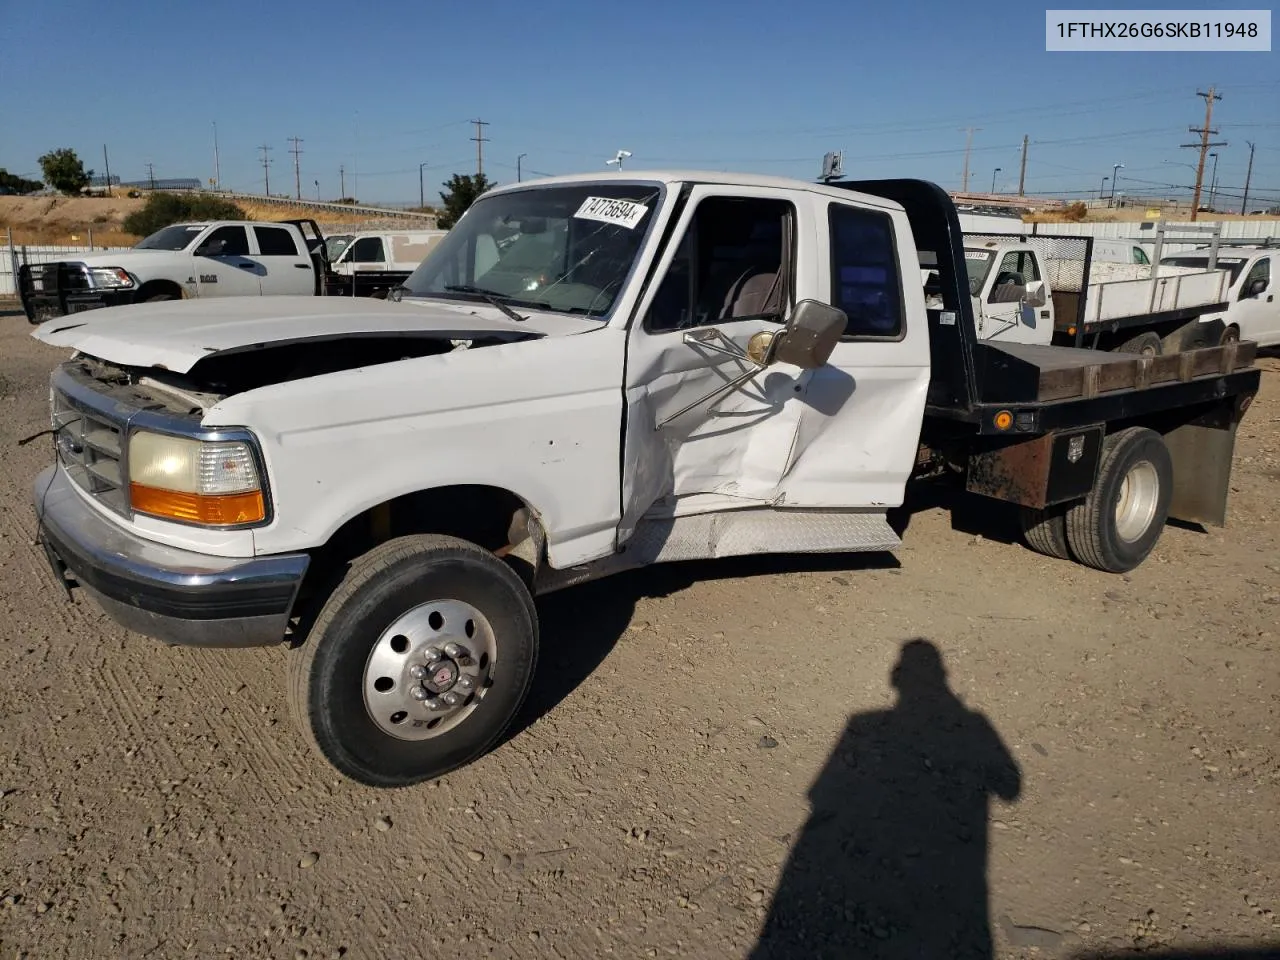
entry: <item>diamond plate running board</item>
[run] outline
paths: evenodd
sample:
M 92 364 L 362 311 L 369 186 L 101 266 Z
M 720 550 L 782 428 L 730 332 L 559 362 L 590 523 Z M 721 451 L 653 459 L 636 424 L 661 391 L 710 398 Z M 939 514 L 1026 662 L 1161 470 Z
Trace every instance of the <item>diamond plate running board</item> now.
M 866 512 L 755 508 L 641 521 L 633 535 L 616 554 L 576 567 L 560 570 L 544 567 L 538 574 L 535 593 L 543 594 L 627 570 L 657 563 L 759 554 L 833 553 L 892 551 L 902 543 L 881 512 Z

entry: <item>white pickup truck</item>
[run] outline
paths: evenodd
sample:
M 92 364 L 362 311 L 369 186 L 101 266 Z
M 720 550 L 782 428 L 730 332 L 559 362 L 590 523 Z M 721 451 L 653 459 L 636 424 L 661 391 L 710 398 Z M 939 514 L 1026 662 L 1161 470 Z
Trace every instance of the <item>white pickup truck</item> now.
M 202 298 L 320 294 L 326 270 L 323 239 L 318 226 L 311 219 L 282 221 L 210 221 L 173 224 L 153 233 L 128 250 L 82 255 L 78 259 L 20 266 L 18 286 L 25 313 L 32 323 L 97 308 L 146 302 Z
M 1225 270 L 1208 268 L 1207 262 L 1144 264 L 1095 258 L 1087 237 L 1039 235 L 1018 238 L 968 234 L 963 244 L 978 337 L 1041 345 L 1053 344 L 1125 351 L 1150 356 L 1218 343 L 1222 332 L 1210 323 L 1226 306 L 1232 279 Z M 922 262 L 928 287 L 931 269 Z
M 326 277 L 327 293 L 333 296 L 362 296 L 385 297 L 389 290 L 403 282 L 448 232 L 444 230 L 397 231 L 392 229 L 336 235 L 325 238 L 330 264 Z
M 81 587 L 124 626 L 170 643 L 215 646 L 288 643 L 296 647 L 286 691 L 312 747 L 347 777 L 388 787 L 431 779 L 481 756 L 507 729 L 528 692 L 541 642 L 534 596 L 644 564 L 758 553 L 890 551 L 901 541 L 886 517 L 913 483 L 953 482 L 969 493 L 1016 505 L 1032 549 L 1108 572 L 1131 570 L 1150 554 L 1167 519 L 1225 524 L 1235 432 L 1260 384 L 1249 341 L 1157 357 L 978 339 L 956 208 L 941 187 L 912 179 L 815 184 L 747 175 L 626 171 L 522 182 L 484 193 L 390 299 L 281 298 L 122 306 L 109 321 L 84 316 L 43 324 L 34 337 L 75 351 L 51 375 L 53 460 L 32 484 L 39 535 L 59 584 Z M 929 308 L 917 270 L 928 255 L 938 267 L 937 307 Z

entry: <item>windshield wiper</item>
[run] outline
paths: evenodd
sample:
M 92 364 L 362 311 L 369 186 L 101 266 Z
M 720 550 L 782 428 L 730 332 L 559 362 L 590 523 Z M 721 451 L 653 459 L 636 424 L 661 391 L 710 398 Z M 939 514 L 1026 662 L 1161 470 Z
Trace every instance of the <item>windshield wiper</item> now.
M 471 285 L 447 285 L 443 288 L 447 291 L 472 294 L 480 297 L 502 312 L 510 319 L 523 322 L 528 318 L 517 312 L 491 292 Z

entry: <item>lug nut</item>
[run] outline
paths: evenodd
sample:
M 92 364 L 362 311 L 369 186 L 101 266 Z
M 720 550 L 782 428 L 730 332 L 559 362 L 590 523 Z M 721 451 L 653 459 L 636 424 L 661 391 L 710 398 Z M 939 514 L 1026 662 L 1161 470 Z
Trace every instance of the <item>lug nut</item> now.
M 461 698 L 454 692 L 450 691 L 442 696 L 442 700 L 449 706 L 456 706 L 461 702 Z
M 467 691 L 471 690 L 473 688 L 474 682 L 470 676 L 463 675 L 458 680 L 456 685 L 460 690 Z
M 434 663 L 440 660 L 442 657 L 441 651 L 434 647 L 429 647 L 425 652 L 425 656 L 428 663 Z
M 418 701 L 423 701 L 428 699 L 429 694 L 422 686 L 414 686 L 411 690 L 411 697 Z
M 451 642 L 445 645 L 444 650 L 445 654 L 449 657 L 455 659 L 464 654 L 466 652 L 457 644 Z
M 427 671 L 425 667 L 419 664 L 415 664 L 410 668 L 409 672 L 412 677 L 417 680 L 420 680 L 427 676 Z
M 424 703 L 429 710 L 436 711 L 444 709 L 444 706 L 440 700 L 440 699 L 432 697 L 427 699 Z

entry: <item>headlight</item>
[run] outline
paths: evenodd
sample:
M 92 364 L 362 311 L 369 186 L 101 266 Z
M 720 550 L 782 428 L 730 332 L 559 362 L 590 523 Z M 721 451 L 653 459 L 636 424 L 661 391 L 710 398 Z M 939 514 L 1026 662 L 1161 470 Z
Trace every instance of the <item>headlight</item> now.
M 245 441 L 206 441 L 137 430 L 129 438 L 128 457 L 131 507 L 137 512 L 164 518 L 217 526 L 253 523 L 266 519 L 265 500 L 252 449 Z
M 134 281 L 126 270 L 116 267 L 92 267 L 86 269 L 91 286 L 96 289 L 112 289 L 129 288 L 134 286 Z

